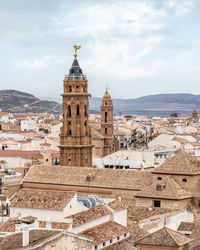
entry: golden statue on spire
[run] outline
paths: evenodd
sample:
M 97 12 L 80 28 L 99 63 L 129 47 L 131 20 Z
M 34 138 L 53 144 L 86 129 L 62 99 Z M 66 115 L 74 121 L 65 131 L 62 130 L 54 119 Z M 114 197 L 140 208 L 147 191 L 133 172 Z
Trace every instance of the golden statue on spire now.
M 77 46 L 76 44 L 73 46 L 75 51 L 74 56 L 76 59 L 77 55 L 77 49 L 78 51 L 81 47 L 82 46 Z

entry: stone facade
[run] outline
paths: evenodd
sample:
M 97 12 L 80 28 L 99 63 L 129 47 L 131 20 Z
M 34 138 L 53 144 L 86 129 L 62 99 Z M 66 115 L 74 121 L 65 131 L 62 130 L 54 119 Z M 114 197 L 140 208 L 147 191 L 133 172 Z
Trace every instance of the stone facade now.
M 88 92 L 88 85 L 86 76 L 83 75 L 82 70 L 79 65 L 76 55 L 74 61 L 68 75 L 65 76 L 64 81 L 64 93 L 62 94 L 63 100 L 63 125 L 60 131 L 60 165 L 65 166 L 90 167 L 92 167 L 92 145 L 91 132 L 90 128 L 88 124 L 88 114 L 89 110 L 88 103 L 88 98 L 90 95 Z

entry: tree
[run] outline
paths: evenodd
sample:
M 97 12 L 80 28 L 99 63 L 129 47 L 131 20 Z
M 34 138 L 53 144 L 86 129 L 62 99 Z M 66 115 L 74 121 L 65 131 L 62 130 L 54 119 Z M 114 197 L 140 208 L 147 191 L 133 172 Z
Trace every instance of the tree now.
M 176 113 L 173 113 L 169 116 L 174 117 L 178 117 L 178 113 L 174 112 Z

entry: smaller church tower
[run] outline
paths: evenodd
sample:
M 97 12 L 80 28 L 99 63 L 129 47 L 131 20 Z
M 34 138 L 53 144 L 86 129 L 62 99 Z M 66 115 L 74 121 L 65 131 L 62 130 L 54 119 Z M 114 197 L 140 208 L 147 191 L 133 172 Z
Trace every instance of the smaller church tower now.
M 106 91 L 103 97 L 101 107 L 101 134 L 104 139 L 104 156 L 105 156 L 113 152 L 113 105 L 111 97 L 106 88 Z

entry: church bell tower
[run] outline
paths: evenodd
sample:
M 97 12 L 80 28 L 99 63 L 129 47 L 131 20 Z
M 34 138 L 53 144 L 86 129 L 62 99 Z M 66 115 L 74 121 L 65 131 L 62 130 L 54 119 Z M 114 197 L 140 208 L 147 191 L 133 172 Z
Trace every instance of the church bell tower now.
M 112 153 L 113 151 L 113 105 L 111 97 L 106 88 L 106 91 L 103 97 L 101 107 L 101 135 L 103 136 L 104 140 L 104 156 L 105 156 Z
M 63 102 L 63 125 L 60 131 L 60 165 L 65 166 L 90 167 L 92 167 L 92 141 L 91 132 L 90 128 L 88 124 L 88 117 L 89 111 L 88 98 L 91 96 L 88 92 L 88 82 L 86 76 L 82 72 L 77 59 L 77 51 L 81 46 L 74 46 L 75 51 L 73 63 L 69 71 L 69 74 L 65 76 L 64 81 L 64 93 L 62 94 Z

